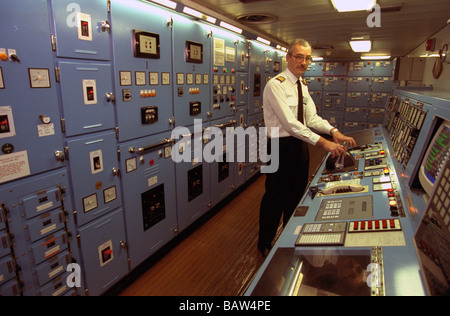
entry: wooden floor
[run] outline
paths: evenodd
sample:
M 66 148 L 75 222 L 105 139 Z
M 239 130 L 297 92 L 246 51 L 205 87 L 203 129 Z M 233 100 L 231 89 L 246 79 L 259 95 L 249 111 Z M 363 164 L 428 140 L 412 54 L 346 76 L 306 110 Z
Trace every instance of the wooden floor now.
M 264 193 L 265 176 L 260 176 L 250 184 L 220 209 L 193 225 L 180 241 L 175 241 L 174 245 L 170 245 L 152 261 L 133 274 L 131 284 L 117 294 L 123 296 L 238 296 L 243 294 L 264 260 L 257 248 L 260 202 Z M 310 146 L 310 180 L 324 156 L 324 152 Z
M 185 238 L 155 263 L 133 283 L 119 294 L 123 296 L 233 296 L 242 295 L 263 262 L 263 259 L 257 248 L 259 217 L 259 208 L 264 189 L 265 176 L 261 176 L 248 186 L 245 190 L 218 212 Z

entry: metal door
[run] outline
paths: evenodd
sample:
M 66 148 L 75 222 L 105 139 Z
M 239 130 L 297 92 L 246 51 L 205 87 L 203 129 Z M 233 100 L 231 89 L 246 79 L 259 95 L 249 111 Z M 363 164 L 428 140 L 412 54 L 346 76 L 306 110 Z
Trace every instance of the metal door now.
M 114 97 L 112 88 L 111 73 L 111 64 L 61 62 L 59 63 L 64 123 L 66 136 L 71 136 L 78 135 L 111 129 L 115 127 L 114 104 Z
M 130 263 L 132 268 L 136 267 L 174 237 L 177 232 L 177 222 L 175 165 L 172 159 L 172 142 L 168 133 L 143 138 L 125 143 L 120 146 L 122 175 L 121 179 L 124 196 L 124 208 Z
M 51 5 L 55 22 L 54 27 L 57 56 L 70 58 L 100 60 L 110 60 L 110 24 L 108 14 L 108 0 L 52 0 Z
M 113 45 L 114 49 L 114 64 L 117 116 L 119 131 L 119 142 L 146 136 L 170 130 L 173 126 L 172 59 L 172 30 L 170 26 L 170 13 L 167 11 L 148 3 L 135 2 L 131 7 L 129 1 L 121 0 L 112 2 L 111 16 L 114 27 Z M 139 46 L 137 42 L 140 36 L 158 45 L 158 49 L 149 50 L 147 54 L 140 53 Z
M 67 141 L 67 146 L 66 155 L 69 162 L 77 224 L 80 226 L 113 210 L 121 206 L 121 194 L 119 177 L 120 173 L 116 147 L 115 132 L 107 132 L 93 135 L 89 137 L 74 138 Z

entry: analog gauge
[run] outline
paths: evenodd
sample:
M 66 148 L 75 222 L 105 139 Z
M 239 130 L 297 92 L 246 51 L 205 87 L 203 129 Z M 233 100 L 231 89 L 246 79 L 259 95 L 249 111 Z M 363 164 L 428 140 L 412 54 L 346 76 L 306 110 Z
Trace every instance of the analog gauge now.
M 177 84 L 180 85 L 184 85 L 184 73 L 177 73 Z
M 0 66 L 0 89 L 4 89 L 5 88 L 3 78 L 2 69 Z
M 170 85 L 170 73 L 167 72 L 163 72 L 161 76 L 162 78 L 162 85 Z
M 49 69 L 34 69 L 30 68 L 29 70 L 30 82 L 31 88 L 50 88 L 51 86 Z
M 132 84 L 131 71 L 120 71 L 120 82 L 121 86 L 131 86 Z
M 159 74 L 156 72 L 150 72 L 150 85 L 158 85 L 159 83 Z
M 139 86 L 145 86 L 146 84 L 146 72 L 140 72 L 140 71 L 135 73 L 136 85 Z
M 135 157 L 127 160 L 126 161 L 126 172 L 129 173 L 133 171 L 137 170 L 137 160 Z
M 190 73 L 186 74 L 186 83 L 189 85 L 193 85 L 194 81 L 194 74 Z

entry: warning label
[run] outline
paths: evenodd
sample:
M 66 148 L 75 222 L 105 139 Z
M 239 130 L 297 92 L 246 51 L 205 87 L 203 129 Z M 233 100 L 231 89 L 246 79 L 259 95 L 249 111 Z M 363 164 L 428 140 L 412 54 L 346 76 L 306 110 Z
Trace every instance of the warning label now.
M 2 183 L 24 177 L 30 175 L 30 169 L 27 151 L 23 151 L 15 153 L 1 156 L 0 157 L 0 183 Z

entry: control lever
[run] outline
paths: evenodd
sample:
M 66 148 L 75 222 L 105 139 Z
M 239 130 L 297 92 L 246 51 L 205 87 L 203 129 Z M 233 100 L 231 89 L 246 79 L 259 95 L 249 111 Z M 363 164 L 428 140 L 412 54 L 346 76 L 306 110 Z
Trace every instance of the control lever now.
M 316 186 L 311 186 L 309 189 L 311 193 L 312 197 L 311 195 L 311 199 L 314 199 L 316 195 L 319 191 L 318 187 Z

